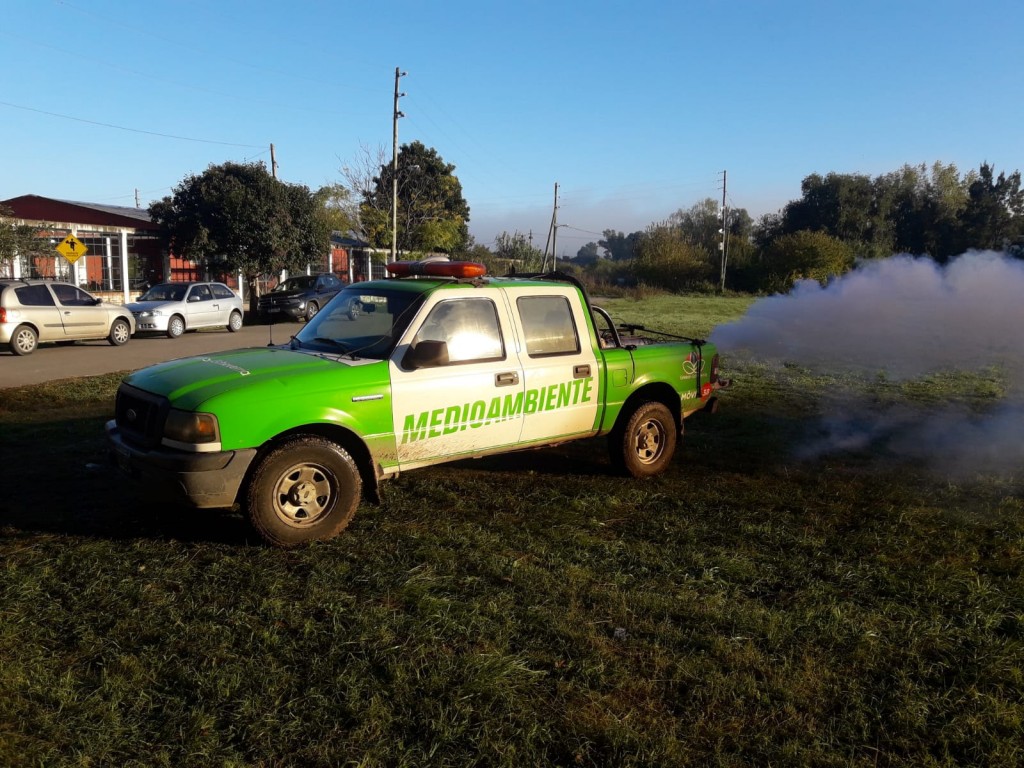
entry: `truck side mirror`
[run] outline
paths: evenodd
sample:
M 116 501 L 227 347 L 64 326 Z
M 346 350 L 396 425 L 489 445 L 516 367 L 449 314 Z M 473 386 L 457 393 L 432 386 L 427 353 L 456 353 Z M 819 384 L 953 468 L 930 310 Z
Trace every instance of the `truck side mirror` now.
M 449 359 L 446 341 L 423 340 L 409 348 L 402 361 L 403 367 L 411 370 L 449 365 Z

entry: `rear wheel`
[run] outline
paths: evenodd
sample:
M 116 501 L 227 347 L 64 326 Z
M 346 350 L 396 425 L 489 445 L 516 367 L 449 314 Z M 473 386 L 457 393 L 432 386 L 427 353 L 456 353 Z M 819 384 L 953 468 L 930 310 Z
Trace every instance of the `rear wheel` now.
M 294 438 L 275 448 L 260 461 L 254 472 L 246 494 L 248 516 L 254 528 L 270 544 L 284 548 L 291 548 L 314 540 L 331 538 L 344 530 L 355 513 L 361 494 L 361 479 L 355 463 L 350 454 L 338 444 L 324 438 L 308 435 Z
M 659 474 L 668 468 L 676 449 L 678 430 L 670 408 L 659 402 L 647 402 L 640 405 L 626 418 L 621 427 L 617 427 L 609 437 L 609 447 L 611 460 L 616 467 L 634 477 L 643 478 Z
M 114 346 L 120 346 L 126 343 L 130 340 L 131 330 L 129 323 L 123 318 L 119 318 L 114 321 L 111 327 L 108 337 L 109 343 Z
M 31 326 L 25 325 L 20 325 L 15 330 L 11 338 L 9 345 L 13 354 L 20 356 L 28 355 L 35 351 L 38 344 L 38 336 L 35 330 Z
M 241 313 L 237 311 L 233 311 L 229 318 L 229 322 L 227 327 L 230 332 L 238 332 L 243 327 L 243 319 Z
M 174 315 L 169 319 L 167 333 L 168 337 L 173 338 L 178 338 L 185 332 L 185 324 L 183 318 L 179 315 Z

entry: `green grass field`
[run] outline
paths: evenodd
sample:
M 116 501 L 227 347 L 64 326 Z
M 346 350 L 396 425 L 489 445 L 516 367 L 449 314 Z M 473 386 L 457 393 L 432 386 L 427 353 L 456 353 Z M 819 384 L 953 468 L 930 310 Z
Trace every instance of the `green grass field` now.
M 261 546 L 239 515 L 190 512 L 108 470 L 102 433 L 119 375 L 0 392 L 0 443 L 5 491 L 0 500 L 0 766 L 1020 766 L 1024 756 L 1024 473 L 953 480 L 876 446 L 807 460 L 794 459 L 838 381 L 800 368 L 725 358 L 726 374 L 737 378 L 717 416 L 695 415 L 670 472 L 645 483 L 612 476 L 601 440 L 411 472 L 383 488 L 382 506 L 364 505 L 342 537 L 288 553 Z M 599 302 L 622 319 L 699 337 L 746 310 L 747 299 L 660 297 Z M 879 402 L 987 404 L 1000 398 L 998 374 L 981 387 L 954 374 L 900 385 L 877 380 L 840 382 Z

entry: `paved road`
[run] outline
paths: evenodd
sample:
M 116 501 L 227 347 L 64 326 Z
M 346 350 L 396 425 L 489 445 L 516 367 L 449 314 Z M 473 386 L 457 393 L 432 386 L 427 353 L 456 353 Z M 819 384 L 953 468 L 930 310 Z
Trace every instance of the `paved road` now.
M 206 330 L 188 333 L 174 340 L 163 336 L 135 336 L 123 347 L 114 347 L 105 341 L 79 342 L 72 346 L 41 345 L 30 355 L 19 358 L 6 349 L 0 352 L 0 389 L 40 383 L 59 379 L 136 369 L 171 359 L 237 348 L 267 345 L 272 327 L 274 342 L 284 342 L 302 327 L 301 322 L 266 325 L 244 326 L 238 333 L 230 333 L 226 329 Z

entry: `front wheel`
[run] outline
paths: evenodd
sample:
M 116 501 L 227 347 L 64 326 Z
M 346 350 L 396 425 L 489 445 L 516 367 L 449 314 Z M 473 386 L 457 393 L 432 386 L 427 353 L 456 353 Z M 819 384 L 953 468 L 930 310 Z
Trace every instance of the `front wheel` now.
M 20 325 L 15 330 L 10 340 L 9 345 L 11 350 L 14 355 L 21 356 L 31 354 L 36 348 L 38 344 L 38 335 L 32 327 L 27 325 Z
M 232 311 L 227 327 L 230 332 L 238 332 L 243 327 L 243 319 L 241 313 L 237 311 Z
M 348 524 L 355 513 L 361 494 L 361 479 L 354 460 L 346 450 L 332 441 L 317 436 L 299 436 L 284 443 L 271 451 L 259 462 L 250 481 L 246 495 L 247 510 L 251 524 L 264 540 L 277 547 L 290 548 L 316 540 L 330 538 L 340 533 Z
M 126 343 L 130 340 L 131 330 L 129 323 L 123 318 L 118 318 L 112 325 L 108 337 L 109 343 L 114 346 L 120 346 Z
M 167 331 L 167 334 L 171 339 L 180 337 L 185 331 L 185 324 L 183 318 L 178 315 L 174 315 L 169 319 Z
M 305 313 L 305 319 L 308 323 L 319 311 L 319 307 L 317 303 L 312 301 L 307 304 L 307 307 Z
M 611 460 L 616 467 L 634 477 L 641 478 L 651 477 L 665 471 L 671 462 L 676 448 L 678 431 L 670 409 L 660 402 L 647 402 L 638 406 L 629 416 L 621 428 L 616 428 L 609 437 L 609 447 Z

